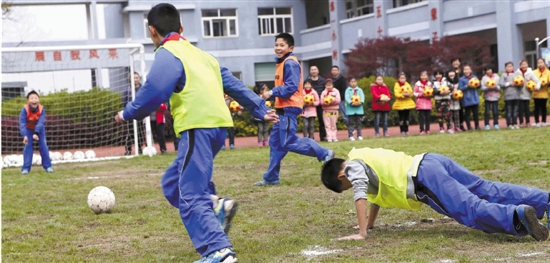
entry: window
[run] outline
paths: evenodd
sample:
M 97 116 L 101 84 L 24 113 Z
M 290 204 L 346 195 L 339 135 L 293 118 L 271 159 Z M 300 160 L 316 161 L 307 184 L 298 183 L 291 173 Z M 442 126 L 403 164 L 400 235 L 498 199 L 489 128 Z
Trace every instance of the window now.
M 374 9 L 373 0 L 348 0 L 346 3 L 346 14 L 347 18 L 349 18 L 361 16 L 373 13 Z
M 423 1 L 425 0 L 393 0 L 393 6 L 394 8 L 404 6 L 411 4 L 418 3 Z
M 236 9 L 206 9 L 202 11 L 202 17 L 201 19 L 203 27 L 203 37 L 229 37 L 238 36 L 237 15 Z
M 148 23 L 147 14 L 144 14 L 143 25 L 144 23 L 144 37 L 145 39 L 150 38 L 150 32 L 148 27 Z
M 292 33 L 292 12 L 291 8 L 258 8 L 258 19 L 259 35 L 266 36 L 270 36 L 285 32 L 288 33 Z
M 240 80 L 242 80 L 242 73 L 240 72 L 232 72 L 232 75 Z
M 347 19 L 354 17 L 354 14 L 355 12 L 353 8 L 353 4 L 352 1 L 348 0 L 347 2 L 346 0 L 346 18 L 349 18 Z

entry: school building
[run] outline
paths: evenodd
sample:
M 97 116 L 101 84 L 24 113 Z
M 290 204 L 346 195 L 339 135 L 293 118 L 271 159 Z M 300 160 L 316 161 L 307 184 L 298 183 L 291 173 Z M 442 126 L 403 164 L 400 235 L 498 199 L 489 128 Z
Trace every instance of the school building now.
M 329 72 L 331 65 L 338 65 L 345 71 L 344 61 L 355 44 L 363 38 L 376 38 L 382 36 L 390 36 L 427 41 L 445 36 L 469 35 L 486 39 L 490 44 L 491 55 L 495 57 L 499 70 L 503 71 L 503 62 L 510 61 L 517 63 L 525 57 L 533 68 L 536 57 L 536 38 L 543 39 L 550 35 L 550 1 L 546 0 L 400 0 L 262 0 L 253 1 L 211 0 L 195 1 L 171 0 L 180 12 L 184 29 L 184 37 L 200 48 L 210 53 L 248 85 L 273 81 L 275 65 L 273 46 L 275 35 L 281 32 L 289 32 L 295 36 L 295 52 L 307 71 L 308 65 L 318 65 L 322 73 Z M 160 1 L 136 0 L 42 0 L 11 0 L 12 5 L 75 4 L 86 5 L 89 29 L 89 40 L 68 42 L 32 43 L 27 45 L 70 45 L 138 42 L 146 47 L 145 58 L 149 67 L 154 57 L 154 46 L 149 38 L 147 26 L 147 10 Z M 98 39 L 96 9 L 98 5 L 103 5 L 105 21 L 105 39 Z M 548 47 L 548 40 L 539 46 Z

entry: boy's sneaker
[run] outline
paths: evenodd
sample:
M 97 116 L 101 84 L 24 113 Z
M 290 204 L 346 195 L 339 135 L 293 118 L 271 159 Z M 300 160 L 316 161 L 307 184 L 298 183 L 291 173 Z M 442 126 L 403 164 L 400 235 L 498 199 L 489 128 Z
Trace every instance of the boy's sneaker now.
M 421 130 L 420 135 L 425 135 L 426 134 L 423 130 L 422 132 Z
M 490 125 L 486 125 L 485 128 L 485 130 L 490 130 Z
M 230 146 L 231 151 L 233 149 L 235 149 L 235 147 L 232 143 Z
M 379 132 L 378 134 L 377 132 L 375 135 L 376 138 L 379 138 L 380 136 Z
M 391 136 L 387 133 L 384 133 L 385 138 L 386 137 L 390 137 Z
M 333 141 L 331 139 L 327 139 L 327 142 L 331 143 Z
M 127 156 L 131 155 L 131 153 L 132 155 L 131 150 L 127 150 L 129 151 L 125 151 L 124 155 Z
M 238 204 L 236 201 L 226 197 L 223 197 L 218 200 L 218 204 L 214 209 L 215 214 L 219 221 L 220 225 L 226 234 L 229 232 L 231 226 L 231 222 L 236 213 L 238 208 Z
M 21 171 L 23 172 L 20 172 L 24 175 L 29 174 L 29 170 L 25 170 L 27 169 Z
M 460 132 L 463 131 L 459 128 L 455 128 L 455 132 Z
M 516 208 L 516 212 L 521 222 L 525 227 L 530 235 L 537 241 L 547 241 L 549 234 L 549 230 L 537 219 L 536 211 L 533 207 L 525 205 L 520 205 Z
M 427 132 L 426 130 L 426 134 L 429 135 L 430 133 L 429 129 Z
M 55 172 L 54 171 L 53 168 L 50 167 L 46 169 L 46 172 L 51 173 Z
M 264 180 L 254 183 L 254 186 L 261 186 L 272 185 L 276 185 L 280 184 L 280 180 L 277 180 L 270 182 Z
M 541 127 L 539 123 L 536 123 L 531 126 L 533 127 Z
M 355 138 L 353 137 L 349 137 L 350 141 L 355 141 Z
M 197 263 L 237 263 L 238 261 L 236 257 L 236 253 L 234 252 L 233 248 L 229 247 L 230 248 L 225 248 L 215 252 L 203 257 L 199 260 L 194 262 Z
M 499 130 L 500 129 L 498 124 L 496 124 L 492 127 L 494 127 L 494 130 Z
M 358 139 L 360 141 L 364 140 L 363 139 L 363 137 L 362 136 L 358 136 L 357 140 Z

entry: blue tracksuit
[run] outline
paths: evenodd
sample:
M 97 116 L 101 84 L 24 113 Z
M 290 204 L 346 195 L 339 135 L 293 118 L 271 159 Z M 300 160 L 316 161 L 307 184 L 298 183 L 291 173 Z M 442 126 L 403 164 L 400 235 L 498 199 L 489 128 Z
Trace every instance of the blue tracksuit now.
M 210 195 L 215 193 L 215 187 L 212 181 L 213 159 L 223 145 L 226 135 L 227 128 L 198 128 L 182 132 L 179 144 L 177 157 L 166 171 L 161 180 L 163 192 L 170 204 L 179 209 L 181 218 L 197 252 L 204 256 L 227 247 L 231 247 L 229 240 L 221 227 L 214 213 Z M 135 101 L 127 103 L 122 116 L 126 120 L 134 119 L 141 120 L 157 109 L 161 103 L 168 101 L 173 91 L 180 91 L 184 88 L 186 78 L 182 62 L 166 49 L 161 49 L 156 52 L 154 61 L 145 83 L 137 92 Z M 224 92 L 234 99 L 241 105 L 251 112 L 254 117 L 262 119 L 269 109 L 265 106 L 265 102 L 233 75 L 227 68 L 221 67 L 220 72 L 223 84 Z
M 33 143 L 34 142 L 33 135 L 37 134 L 39 138 L 38 141 L 39 150 L 41 157 L 42 161 L 42 165 L 44 169 L 50 168 L 52 166 L 51 161 L 49 154 L 49 149 L 47 145 L 45 127 L 46 111 L 44 107 L 42 112 L 37 122 L 35 129 L 30 129 L 26 127 L 27 123 L 27 112 L 24 106 L 20 112 L 19 121 L 19 127 L 21 136 L 23 137 L 27 136 L 28 142 L 24 147 L 23 152 L 24 162 L 22 167 L 22 171 L 25 170 L 30 171 L 32 166 L 32 160 L 34 152 Z
M 302 108 L 292 107 L 287 107 L 278 111 L 279 118 L 279 123 L 274 124 L 271 133 L 269 141 L 270 149 L 270 161 L 268 169 L 263 177 L 266 182 L 271 183 L 276 183 L 279 179 L 279 173 L 282 160 L 289 151 L 300 154 L 315 157 L 320 161 L 328 155 L 329 151 L 327 148 L 321 147 L 318 143 L 311 139 L 298 137 L 296 133 L 297 127 L 297 116 L 302 112 Z M 272 88 L 272 96 L 288 99 L 297 91 L 300 80 L 301 68 L 299 64 L 293 60 L 287 60 L 284 65 L 284 85 Z M 284 57 L 276 60 L 280 63 L 293 53 L 289 53 Z
M 474 106 L 475 105 L 479 105 L 480 103 L 478 89 L 473 89 L 468 87 L 468 83 L 470 79 L 466 76 L 462 76 L 459 80 L 459 89 L 462 90 L 464 95 L 462 100 L 463 102 L 464 107 Z M 471 74 L 470 77 L 473 78 L 477 78 L 475 75 Z
M 506 183 L 494 182 L 482 179 L 454 161 L 442 155 L 429 153 L 425 155 L 418 169 L 416 191 L 419 201 L 428 204 L 433 209 L 442 214 L 453 218 L 463 225 L 490 233 L 504 233 L 516 235 L 528 235 L 526 230 L 516 230 L 513 223 L 514 214 L 517 206 L 523 204 L 536 208 L 538 218 L 542 219 L 547 208 L 549 196 L 549 192 L 534 188 Z

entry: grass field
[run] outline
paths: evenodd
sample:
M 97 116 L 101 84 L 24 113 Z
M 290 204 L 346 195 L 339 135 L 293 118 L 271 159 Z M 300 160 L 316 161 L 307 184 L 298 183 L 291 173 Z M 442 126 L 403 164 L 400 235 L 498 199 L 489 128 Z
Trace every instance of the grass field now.
M 517 237 L 500 234 L 488 234 L 464 227 L 424 207 L 418 212 L 394 209 L 381 209 L 377 223 L 377 227 L 368 234 L 366 241 L 335 241 L 339 237 L 356 233 L 356 221 L 352 191 L 339 194 L 328 191 L 319 180 L 320 164 L 313 158 L 290 154 L 283 161 L 281 185 L 276 187 L 255 187 L 251 185 L 260 179 L 267 166 L 269 149 L 248 148 L 222 152 L 216 157 L 214 177 L 220 195 L 230 196 L 241 202 L 229 236 L 236 250 L 240 262 L 507 262 L 548 262 L 550 255 L 550 242 L 536 242 L 530 237 Z M 3 169 L 2 174 L 2 262 L 192 262 L 199 259 L 185 231 L 177 210 L 166 202 L 161 191 L 159 181 L 164 170 L 176 155 L 172 153 L 164 156 L 142 157 L 124 160 L 57 165 L 53 174 L 48 174 L 36 167 L 28 176 L 21 176 L 19 168 Z M 361 142 L 341 142 L 324 145 L 333 148 L 339 156 L 343 156 L 353 147 L 382 147 L 416 154 L 427 151 L 445 154 L 485 178 L 546 189 L 550 189 L 550 128 L 529 129 L 455 134 L 368 139 Z M 116 196 L 116 206 L 110 214 L 95 215 L 86 205 L 87 193 L 97 185 L 104 185 L 113 190 Z M 428 218 L 433 218 L 436 222 L 422 222 Z

